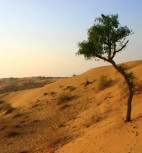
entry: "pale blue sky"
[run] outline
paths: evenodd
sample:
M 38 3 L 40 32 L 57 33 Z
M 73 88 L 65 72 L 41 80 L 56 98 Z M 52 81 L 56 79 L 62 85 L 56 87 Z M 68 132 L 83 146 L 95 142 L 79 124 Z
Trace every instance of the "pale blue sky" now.
M 134 31 L 134 35 L 129 37 L 130 41 L 127 48 L 116 58 L 116 62 L 121 62 L 125 61 L 142 59 L 142 53 L 141 49 L 142 39 L 142 0 L 129 1 L 131 0 L 0 0 L 0 78 L 5 77 L 14 77 L 37 76 L 69 76 L 73 74 L 79 74 L 91 68 L 101 65 L 106 65 L 106 63 L 101 62 L 89 61 L 85 61 L 83 57 L 79 56 L 74 56 L 78 49 L 77 46 L 78 42 L 86 39 L 87 33 L 87 29 L 92 26 L 95 18 L 99 16 L 103 13 L 106 14 L 119 14 L 119 20 L 122 25 L 126 25 Z

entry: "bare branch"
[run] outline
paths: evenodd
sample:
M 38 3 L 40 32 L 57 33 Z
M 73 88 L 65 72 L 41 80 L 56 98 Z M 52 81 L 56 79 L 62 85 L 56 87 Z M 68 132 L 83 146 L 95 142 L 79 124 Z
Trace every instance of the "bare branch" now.
M 127 42 L 118 50 L 114 50 L 113 54 L 111 58 L 112 60 L 114 58 L 115 54 L 119 52 L 125 48 L 129 41 L 128 39 Z
M 109 60 L 106 58 L 100 55 L 96 54 L 95 55 L 96 57 L 103 60 L 108 62 Z

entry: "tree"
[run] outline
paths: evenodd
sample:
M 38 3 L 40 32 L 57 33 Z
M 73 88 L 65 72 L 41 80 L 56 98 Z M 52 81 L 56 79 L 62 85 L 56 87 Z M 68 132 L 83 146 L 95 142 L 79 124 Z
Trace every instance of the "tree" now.
M 88 30 L 88 39 L 81 42 L 79 42 L 78 46 L 79 48 L 77 54 L 79 55 L 83 55 L 86 59 L 90 59 L 94 58 L 98 60 L 99 59 L 106 61 L 112 64 L 115 69 L 121 74 L 125 81 L 127 85 L 129 93 L 128 96 L 127 108 L 126 121 L 127 122 L 131 121 L 132 100 L 133 99 L 134 91 L 134 76 L 132 72 L 128 73 L 126 71 L 126 67 L 122 65 L 117 65 L 114 60 L 114 57 L 126 47 L 129 41 L 130 40 L 126 40 L 127 36 L 128 36 L 133 33 L 131 32 L 133 31 L 129 30 L 127 26 L 121 26 L 118 19 L 118 15 L 106 15 L 102 14 L 101 17 L 96 18 L 95 21 L 94 25 Z

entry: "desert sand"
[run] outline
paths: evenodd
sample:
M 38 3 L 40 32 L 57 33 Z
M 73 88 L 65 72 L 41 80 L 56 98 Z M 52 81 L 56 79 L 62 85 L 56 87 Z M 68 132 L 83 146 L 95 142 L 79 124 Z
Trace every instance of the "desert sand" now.
M 16 88 L 16 90 L 2 90 L 6 85 L 7 81 L 2 81 L 0 88 L 0 106 L 6 106 L 0 112 L 0 153 L 142 153 L 142 83 L 141 85 L 142 77 L 142 60 L 138 61 L 135 61 L 124 63 L 128 65 L 127 71 L 134 73 L 139 86 L 137 86 L 133 101 L 132 116 L 132 121 L 127 123 L 125 122 L 125 118 L 127 106 L 127 92 L 122 76 L 111 66 L 105 66 L 92 69 L 82 74 L 66 78 L 57 79 L 52 82 L 43 84 L 37 88 L 31 89 L 28 85 L 21 88 Z M 100 78 L 103 76 L 109 80 L 111 80 L 110 83 L 102 88 L 100 86 Z M 61 97 L 66 95 L 68 99 L 61 99 Z

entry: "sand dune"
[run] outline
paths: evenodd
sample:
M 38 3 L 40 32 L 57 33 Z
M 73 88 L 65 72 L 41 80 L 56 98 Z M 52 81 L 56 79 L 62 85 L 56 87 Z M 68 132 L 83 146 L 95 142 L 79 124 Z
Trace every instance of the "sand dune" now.
M 52 83 L 39 88 L 20 90 L 12 92 L 5 92 L 0 94 L 0 105 L 6 106 L 0 112 L 0 150 L 3 153 L 141 153 L 142 151 L 142 90 L 141 86 L 138 88 L 133 100 L 132 122 L 124 123 L 127 105 L 126 106 L 127 99 L 125 86 L 120 74 L 111 66 L 104 66 L 102 67 L 94 68 L 80 75 L 62 79 L 59 79 Z M 142 80 L 142 60 L 138 61 L 127 62 L 129 72 L 132 71 L 135 75 L 139 84 Z M 100 79 L 103 76 L 111 81 L 101 89 Z
M 56 81 L 56 80 L 60 78 L 54 77 L 27 77 L 25 78 L 6 78 L 0 79 L 0 94 L 9 92 L 22 90 L 35 88 L 42 87 L 46 85 Z

